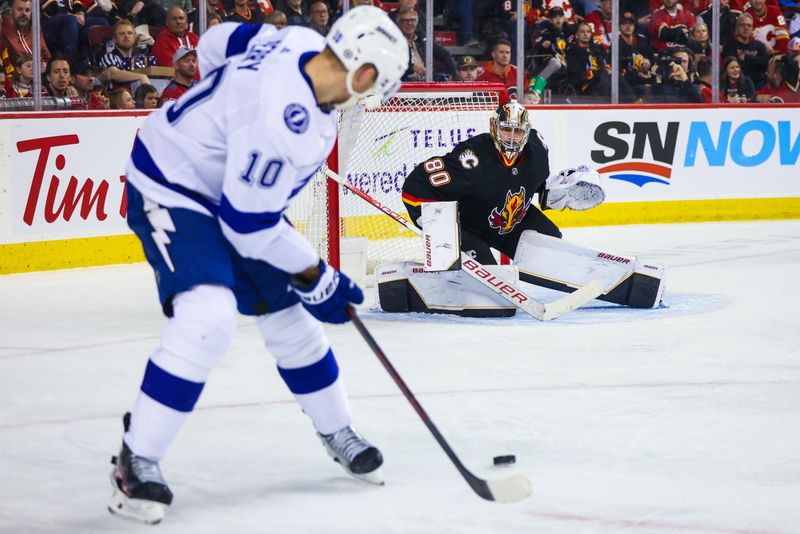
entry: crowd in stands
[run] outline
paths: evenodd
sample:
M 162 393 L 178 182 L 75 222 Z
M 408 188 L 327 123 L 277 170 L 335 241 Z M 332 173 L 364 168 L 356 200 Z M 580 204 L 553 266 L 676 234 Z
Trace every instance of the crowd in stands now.
M 618 32 L 620 101 L 638 103 L 699 103 L 712 101 L 711 37 L 713 30 L 710 0 L 532 0 L 524 2 L 524 57 L 517 58 L 517 8 L 515 0 L 435 0 L 433 13 L 426 13 L 418 1 L 350 0 L 350 7 L 371 3 L 387 10 L 408 41 L 410 62 L 404 81 L 425 81 L 427 47 L 432 47 L 434 81 L 489 81 L 503 84 L 512 92 L 516 91 L 518 67 L 523 70 L 525 104 L 537 104 L 546 93 L 551 102 L 609 102 L 611 87 L 612 2 L 621 2 Z M 341 0 L 1 0 L 0 54 L 4 66 L 0 74 L 0 98 L 30 97 L 33 86 L 31 13 L 33 2 L 40 2 L 41 21 L 42 95 L 79 97 L 87 109 L 153 108 L 180 96 L 200 78 L 195 50 L 198 42 L 198 2 L 206 2 L 208 27 L 226 21 L 279 26 L 298 25 L 309 27 L 324 35 L 343 9 Z M 795 0 L 721 0 L 719 102 L 800 102 L 797 73 L 800 68 L 800 4 Z M 426 37 L 425 24 L 432 17 L 436 38 L 430 43 Z

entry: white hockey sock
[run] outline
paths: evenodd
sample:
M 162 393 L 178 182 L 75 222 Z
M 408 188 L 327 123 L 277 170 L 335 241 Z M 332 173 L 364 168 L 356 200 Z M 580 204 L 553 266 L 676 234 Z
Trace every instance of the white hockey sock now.
M 130 428 L 124 435 L 125 442 L 134 454 L 156 461 L 161 461 L 191 412 L 181 412 L 168 407 L 155 401 L 140 391 L 138 395 L 132 411 Z M 147 425 L 142 425 L 141 421 L 146 421 Z
M 322 434 L 331 434 L 351 424 L 351 416 L 349 404 L 340 376 L 335 382 L 323 389 L 307 394 L 295 394 L 295 398 L 303 410 L 310 418 L 317 431 Z

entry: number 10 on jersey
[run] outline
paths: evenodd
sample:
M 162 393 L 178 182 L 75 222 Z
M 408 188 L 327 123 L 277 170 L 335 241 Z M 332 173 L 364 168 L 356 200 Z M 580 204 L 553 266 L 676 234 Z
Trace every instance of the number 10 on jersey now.
M 268 159 L 262 165 L 261 160 L 262 153 L 258 151 L 252 151 L 249 155 L 249 162 L 247 167 L 240 176 L 243 181 L 249 184 L 258 183 L 259 186 L 267 188 L 272 186 L 276 181 L 283 165 L 283 161 L 279 159 Z

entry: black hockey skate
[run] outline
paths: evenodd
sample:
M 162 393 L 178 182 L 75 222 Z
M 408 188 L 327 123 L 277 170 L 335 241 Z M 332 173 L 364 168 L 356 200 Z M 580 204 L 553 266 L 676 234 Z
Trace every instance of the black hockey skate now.
M 122 448 L 118 456 L 112 457 L 112 462 L 115 466 L 111 473 L 111 482 L 114 490 L 107 509 L 112 513 L 130 519 L 149 524 L 155 524 L 161 521 L 165 515 L 166 507 L 171 504 L 173 497 L 172 493 L 164 480 L 157 462 L 134 454 L 123 441 Z M 129 427 L 130 413 L 124 416 L 125 430 Z
M 352 428 L 349 426 L 333 434 L 326 435 L 318 434 L 329 455 L 344 468 L 346 472 L 354 477 L 375 485 L 384 485 L 384 480 L 380 467 L 384 461 L 380 451 L 369 443 Z

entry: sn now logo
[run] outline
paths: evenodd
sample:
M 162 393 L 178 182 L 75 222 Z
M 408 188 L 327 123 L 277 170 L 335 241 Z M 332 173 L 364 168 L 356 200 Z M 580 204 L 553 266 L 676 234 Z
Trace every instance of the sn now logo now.
M 608 164 L 597 169 L 599 173 L 607 174 L 609 178 L 630 182 L 641 187 L 650 182 L 669 184 L 678 146 L 683 149 L 683 167 L 692 167 L 706 160 L 709 167 L 724 167 L 730 163 L 743 167 L 753 167 L 763 164 L 777 153 L 780 166 L 795 166 L 800 155 L 800 132 L 793 132 L 792 121 L 749 120 L 739 123 L 728 121 L 721 122 L 718 128 L 709 126 L 706 121 L 694 121 L 689 123 L 685 144 L 678 145 L 679 131 L 683 125 L 679 122 L 668 122 L 663 133 L 657 122 L 635 122 L 631 124 L 617 121 L 603 122 L 594 131 L 594 141 L 603 148 L 591 151 L 591 159 L 597 164 Z M 645 160 L 645 148 L 649 148 L 652 161 Z

